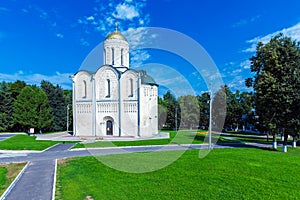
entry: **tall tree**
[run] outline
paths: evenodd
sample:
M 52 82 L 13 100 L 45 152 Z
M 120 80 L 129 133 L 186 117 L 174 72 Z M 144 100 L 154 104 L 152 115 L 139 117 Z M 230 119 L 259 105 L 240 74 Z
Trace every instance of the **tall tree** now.
M 300 119 L 299 115 L 300 111 L 299 101 L 300 103 L 300 47 L 300 43 L 292 40 L 291 38 L 285 37 L 281 34 L 279 34 L 274 37 L 266 44 L 258 43 L 255 55 L 251 59 L 251 71 L 255 73 L 254 79 L 249 78 L 246 81 L 247 86 L 253 86 L 255 93 L 255 106 L 257 114 L 258 114 L 260 123 L 274 135 L 274 138 L 279 129 L 284 130 L 284 147 L 286 146 L 288 134 L 292 132 L 299 137 Z
M 164 104 L 165 106 L 166 104 L 167 112 L 166 122 L 165 124 L 167 128 L 171 128 L 172 129 L 177 128 L 177 130 L 180 126 L 180 116 L 181 116 L 180 112 L 180 108 L 177 100 L 174 96 L 170 91 L 166 91 L 168 92 L 163 96 Z
M 1 83 L 0 84 L 0 131 L 10 131 L 13 126 L 12 114 L 13 110 L 13 102 L 14 100 L 11 93 L 10 86 L 8 83 L 4 82 L 3 82 Z
M 204 92 L 206 93 L 203 93 L 199 96 L 198 97 L 200 112 L 200 120 L 199 125 L 203 128 L 204 128 L 208 127 L 209 119 L 209 103 L 210 97 L 208 92 Z
M 14 103 L 14 110 L 13 115 L 14 123 L 22 125 L 24 131 L 31 127 L 36 128 L 40 130 L 49 128 L 53 122 L 53 116 L 51 115 L 51 111 L 48 105 L 48 99 L 44 91 L 39 88 L 35 86 L 25 86 L 21 91 Z
M 166 123 L 167 115 L 167 106 L 165 101 L 160 97 L 158 97 L 158 126 L 159 130 L 163 128 Z
M 200 109 L 199 102 L 197 96 L 187 95 L 186 96 L 182 96 L 178 98 L 178 102 L 180 106 L 181 114 L 181 126 L 183 127 L 190 128 L 197 127 L 198 129 L 200 118 Z
M 249 93 L 245 92 L 242 92 L 242 93 L 238 90 L 237 90 L 233 93 L 225 84 L 224 88 L 226 95 L 227 113 L 226 111 L 225 127 L 230 127 L 231 129 L 235 128 L 237 131 L 241 125 L 246 125 L 246 119 L 250 117 L 252 108 L 252 97 Z
M 62 89 L 59 85 L 55 86 L 49 82 L 45 80 L 41 81 L 41 87 L 44 91 L 46 94 L 48 98 L 48 104 L 51 110 L 51 114 L 54 116 L 54 123 L 52 128 L 50 128 L 54 131 L 57 131 L 66 130 L 66 124 L 67 118 L 66 120 L 67 104 L 66 99 L 63 93 Z
M 69 116 L 69 130 L 73 130 L 73 111 L 72 96 L 72 90 L 63 90 L 63 92 L 67 108 L 68 108 L 70 109 L 65 112 L 68 112 Z
M 11 94 L 14 99 L 16 99 L 18 95 L 19 95 L 21 91 L 26 85 L 27 84 L 23 81 L 17 80 L 16 82 L 12 83 L 10 83 Z

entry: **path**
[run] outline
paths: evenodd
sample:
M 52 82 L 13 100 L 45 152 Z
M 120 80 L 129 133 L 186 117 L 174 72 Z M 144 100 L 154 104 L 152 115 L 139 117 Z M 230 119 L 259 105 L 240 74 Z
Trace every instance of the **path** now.
M 15 184 L 7 195 L 5 199 L 8 200 L 50 200 L 52 199 L 53 187 L 55 171 L 55 159 L 49 159 L 46 155 L 52 153 L 58 154 L 60 152 L 66 151 L 75 144 L 58 144 L 44 152 L 39 154 L 43 159 L 34 161 L 30 161 L 27 167 L 19 180 Z
M 0 134 L 0 141 L 3 140 L 4 140 L 16 135 L 17 134 L 7 134 L 3 133 L 5 134 Z

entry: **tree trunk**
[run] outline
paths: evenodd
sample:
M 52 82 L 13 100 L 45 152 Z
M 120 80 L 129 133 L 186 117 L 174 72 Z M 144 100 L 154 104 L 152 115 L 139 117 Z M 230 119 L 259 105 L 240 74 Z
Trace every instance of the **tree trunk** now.
M 287 141 L 288 135 L 285 131 L 284 133 L 283 136 L 284 134 L 284 139 L 282 148 L 282 152 L 287 152 Z
M 273 149 L 277 149 L 277 144 L 276 137 L 276 133 L 273 133 Z

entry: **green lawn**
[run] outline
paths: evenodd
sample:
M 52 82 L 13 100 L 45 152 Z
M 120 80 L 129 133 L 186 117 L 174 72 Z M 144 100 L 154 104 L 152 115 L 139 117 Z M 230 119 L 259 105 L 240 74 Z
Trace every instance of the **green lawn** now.
M 34 139 L 37 137 L 33 136 L 23 135 L 16 135 L 8 139 L 1 141 L 0 142 L 0 149 L 3 150 L 43 150 L 60 142 L 48 141 L 38 141 Z
M 299 171 L 300 165 L 300 149 L 289 149 L 288 153 L 256 149 L 237 148 L 235 149 L 216 149 L 211 152 L 203 159 L 198 158 L 199 151 L 193 150 L 186 151 L 183 156 L 169 166 L 157 171 L 139 174 L 135 174 L 118 171 L 104 165 L 94 157 L 87 157 L 68 159 L 59 161 L 58 169 L 56 195 L 56 199 L 70 200 L 77 199 L 84 199 L 88 196 L 96 200 L 99 199 L 299 199 L 300 177 Z M 140 153 L 136 154 L 108 155 L 103 157 L 109 159 L 115 159 L 122 163 L 131 164 L 135 156 L 145 157 L 150 153 Z M 155 153 L 167 158 L 170 152 L 157 152 Z M 141 167 L 148 163 L 140 163 Z
M 13 163 L 9 164 L 0 164 L 0 197 L 9 186 L 19 173 L 23 168 L 25 165 L 25 163 Z

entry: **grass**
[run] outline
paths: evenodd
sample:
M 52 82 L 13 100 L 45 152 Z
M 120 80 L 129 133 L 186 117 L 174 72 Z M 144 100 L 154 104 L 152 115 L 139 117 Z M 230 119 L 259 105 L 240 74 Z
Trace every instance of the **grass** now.
M 300 178 L 299 170 L 300 148 L 294 149 L 286 153 L 256 149 L 215 149 L 203 159 L 199 159 L 197 150 L 190 150 L 169 166 L 157 171 L 139 174 L 128 173 L 115 170 L 106 166 L 100 162 L 94 157 L 86 157 L 60 160 L 58 166 L 56 199 L 84 199 L 88 196 L 94 199 L 295 199 L 299 198 Z M 129 165 L 132 162 L 135 155 L 147 157 L 150 153 L 140 153 L 136 154 L 127 154 L 103 156 L 103 158 L 116 159 Z M 163 157 L 167 158 L 170 152 L 155 152 Z M 147 165 L 150 163 L 140 163 L 140 165 Z
M 13 163 L 9 164 L 0 164 L 0 197 L 9 186 L 19 173 L 23 168 L 25 165 L 25 163 Z
M 3 150 L 43 150 L 60 142 L 48 141 L 37 141 L 35 136 L 21 135 L 16 135 L 8 139 L 1 141 L 0 142 L 0 149 Z

